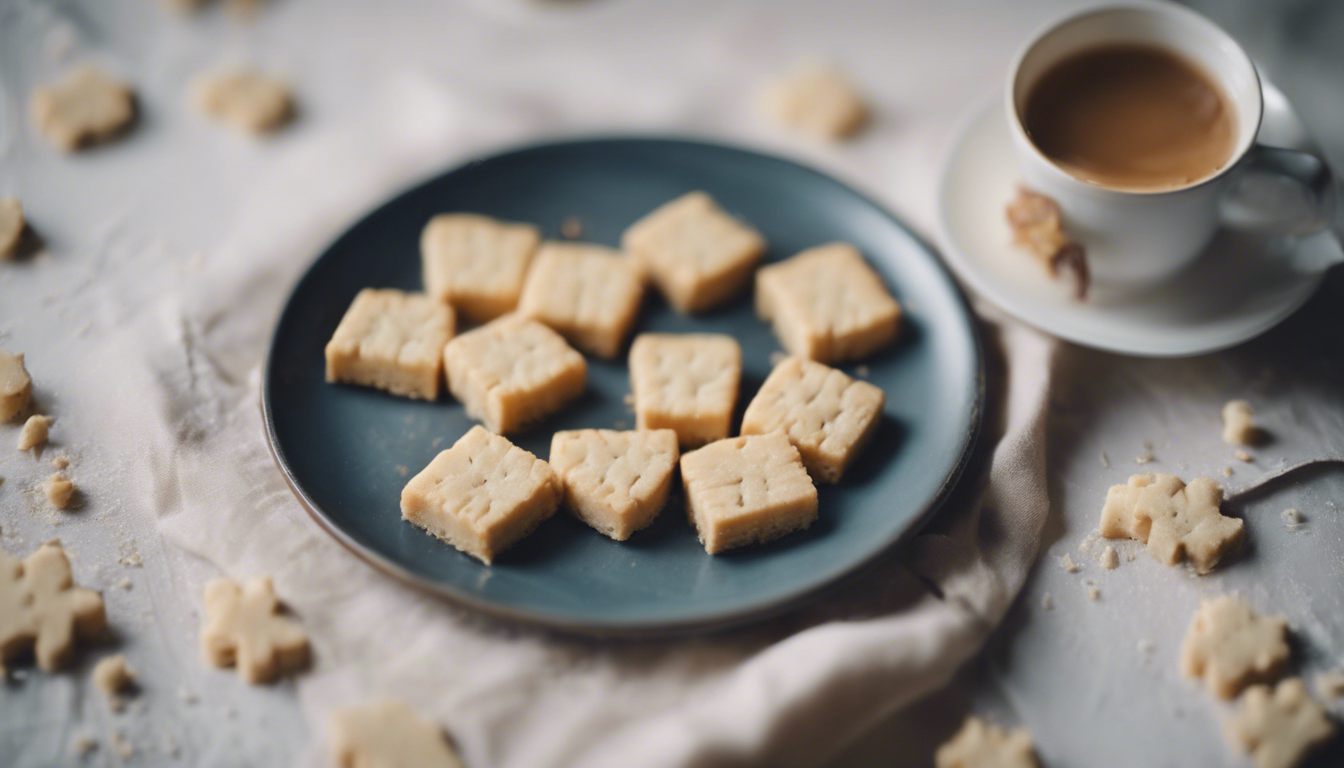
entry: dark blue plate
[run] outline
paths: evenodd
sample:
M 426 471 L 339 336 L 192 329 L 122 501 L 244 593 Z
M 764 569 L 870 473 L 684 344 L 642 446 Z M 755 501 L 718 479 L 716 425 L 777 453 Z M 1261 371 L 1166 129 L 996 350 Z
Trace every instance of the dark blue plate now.
M 334 242 L 298 283 L 276 328 L 266 372 L 263 406 L 270 445 L 291 486 L 319 524 L 368 563 L 392 575 L 493 615 L 595 635 L 657 635 L 720 627 L 779 612 L 882 554 L 925 521 L 956 479 L 979 427 L 983 383 L 978 343 L 969 310 L 933 252 L 897 220 L 860 194 L 824 175 L 786 160 L 728 147 L 681 140 L 616 138 L 537 145 L 469 163 L 413 189 L 373 212 Z M 768 545 L 710 557 L 696 541 L 677 492 L 653 526 L 618 544 L 564 514 L 558 514 L 488 568 L 400 519 L 398 494 L 407 480 L 472 426 L 460 405 L 450 399 L 427 403 L 396 398 L 375 390 L 324 383 L 323 348 L 353 296 L 363 287 L 421 288 L 418 238 L 429 217 L 444 211 L 473 211 L 538 225 L 552 238 L 569 215 L 583 221 L 583 239 L 614 246 L 628 224 L 672 197 L 702 188 L 766 236 L 771 261 L 835 239 L 852 242 L 869 258 L 906 310 L 901 343 L 851 371 L 884 388 L 889 398 L 877 438 L 838 486 L 821 486 L 819 519 L 809 530 Z M 767 326 L 755 317 L 749 295 L 728 309 L 697 317 L 678 316 L 651 290 L 635 331 L 716 331 L 734 335 L 744 347 L 744 369 L 738 416 L 771 368 L 770 357 L 779 347 Z M 591 360 L 587 393 L 575 404 L 514 441 L 545 459 L 553 431 L 588 427 L 630 428 L 634 420 L 623 400 L 629 388 L 625 362 Z

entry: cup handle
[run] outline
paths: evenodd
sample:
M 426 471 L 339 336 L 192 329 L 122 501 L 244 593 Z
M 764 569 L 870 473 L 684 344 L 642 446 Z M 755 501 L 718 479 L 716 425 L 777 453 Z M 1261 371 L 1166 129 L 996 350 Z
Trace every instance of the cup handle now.
M 1312 152 L 1255 144 L 1234 172 L 1235 176 L 1222 200 L 1222 215 L 1225 222 L 1234 227 L 1302 237 L 1310 236 L 1330 229 L 1334 220 L 1336 199 L 1334 177 L 1328 165 Z

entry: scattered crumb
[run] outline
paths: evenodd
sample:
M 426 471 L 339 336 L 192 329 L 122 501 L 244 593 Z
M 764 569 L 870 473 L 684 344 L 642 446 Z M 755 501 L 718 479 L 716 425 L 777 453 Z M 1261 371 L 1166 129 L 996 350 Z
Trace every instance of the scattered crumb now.
M 1078 565 L 1073 561 L 1070 555 L 1066 553 L 1059 560 L 1060 567 L 1067 572 L 1072 573 L 1078 572 L 1080 569 Z
M 135 682 L 135 677 L 128 667 L 124 655 L 118 654 L 100 660 L 94 667 L 92 674 L 95 685 L 104 695 L 110 708 L 115 712 L 121 711 L 125 705 L 123 695 L 132 690 Z
M 1154 457 L 1150 452 L 1145 452 L 1135 457 L 1135 464 L 1139 465 L 1143 465 L 1151 463 L 1155 461 Z
M 1094 601 L 1099 600 L 1100 594 L 1099 588 L 1095 586 L 1087 586 L 1087 596 L 1089 600 Z
M 1233 454 L 1234 458 L 1240 461 L 1249 463 L 1253 461 L 1253 456 L 1243 449 L 1237 449 Z
M 1100 563 L 1104 569 L 1113 570 L 1119 566 L 1119 559 L 1116 551 L 1113 546 L 1108 545 L 1104 548 L 1100 557 Z
M 1281 511 L 1281 518 L 1285 526 L 1290 530 L 1297 530 L 1304 526 L 1306 521 L 1305 517 L 1295 508 L 1289 508 Z
M 135 750 L 133 745 L 127 739 L 122 731 L 114 731 L 109 741 L 112 748 L 117 755 L 124 760 L 131 758 L 134 754 Z
M 1102 466 L 1109 469 L 1111 465 L 1109 458 L 1106 452 L 1102 451 L 1100 454 L 1100 461 Z
M 124 590 L 129 591 L 132 589 L 133 585 L 132 581 L 128 578 L 123 578 L 115 585 Z
M 394 469 L 398 475 L 403 478 L 407 477 L 409 473 L 409 468 L 404 465 L 399 465 Z
M 785 352 L 776 350 L 770 353 L 768 357 L 769 362 L 772 368 L 778 365 L 785 360 L 788 356 Z
M 119 553 L 118 562 L 126 567 L 139 568 L 143 566 L 143 561 L 133 539 L 122 544 L 119 548 Z
M 1043 594 L 1041 601 L 1041 607 L 1045 610 L 1052 610 L 1055 605 L 1052 595 L 1048 592 Z
M 569 239 L 577 239 L 583 237 L 584 228 L 582 220 L 575 216 L 568 216 L 561 222 L 560 229 L 562 237 Z
M 1232 466 L 1224 466 L 1220 471 L 1224 477 L 1232 477 L 1234 472 Z
M 1226 403 L 1222 410 L 1222 417 L 1224 424 L 1222 437 L 1224 441 L 1232 445 L 1250 445 L 1257 441 L 1259 430 L 1255 422 L 1252 408 L 1248 401 L 1242 400 L 1234 400 Z
M 1318 693 L 1324 698 L 1339 698 L 1344 697 L 1344 668 L 1331 671 L 1324 672 L 1317 675 L 1315 682 Z
M 444 438 L 442 436 L 434 438 L 431 444 L 431 448 L 437 449 L 442 443 Z
M 1125 557 L 1125 562 L 1133 562 L 1136 558 L 1136 552 L 1132 550 L 1126 552 Z
M 73 739 L 70 745 L 70 750 L 77 758 L 83 758 L 95 750 L 98 746 L 98 742 L 86 734 L 82 734 Z
M 75 487 L 71 481 L 62 474 L 58 472 L 51 475 L 44 480 L 41 487 L 50 504 L 57 509 L 65 509 L 71 506 L 75 496 Z
M 867 378 L 870 374 L 870 369 L 868 365 L 864 364 L 861 364 L 855 368 L 855 374 L 862 378 Z
M 55 421 L 52 417 L 41 415 L 32 415 L 26 421 L 20 431 L 17 448 L 20 452 L 42 447 L 48 440 L 50 425 Z
M 62 470 L 68 468 L 70 464 L 70 461 L 68 457 L 63 455 L 54 456 L 51 462 L 52 467 L 57 470 Z
M 1078 551 L 1082 553 L 1090 552 L 1094 545 L 1100 538 L 1100 531 L 1097 529 L 1092 529 L 1080 542 L 1078 546 Z

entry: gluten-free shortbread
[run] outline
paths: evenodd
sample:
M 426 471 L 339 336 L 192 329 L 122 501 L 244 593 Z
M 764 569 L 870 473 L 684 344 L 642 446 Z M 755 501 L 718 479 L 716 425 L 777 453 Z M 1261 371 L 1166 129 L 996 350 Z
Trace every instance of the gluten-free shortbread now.
M 867 382 L 855 380 L 840 371 L 820 363 L 789 357 L 776 366 L 746 409 L 741 434 L 763 434 L 782 429 L 800 453 L 804 464 L 816 482 L 835 483 L 871 438 L 877 427 L 886 397 L 881 389 Z
M 810 526 L 817 516 L 818 505 L 816 488 L 802 463 L 800 455 L 782 431 L 763 435 L 742 436 L 718 441 L 682 456 L 680 463 L 688 513 L 707 552 L 713 555 L 732 548 L 769 541 Z
M 756 307 L 758 315 L 771 323 L 782 345 L 792 355 L 826 363 L 862 359 L 891 344 L 898 335 L 901 311 L 881 280 L 852 245 L 837 242 L 803 251 L 790 259 L 761 268 L 756 275 Z
M 627 334 L 637 316 L 644 289 L 643 273 L 639 265 L 612 249 L 596 244 L 548 242 L 542 245 L 533 262 L 519 304 L 519 314 L 538 320 L 557 331 L 581 350 L 606 358 L 615 357 L 619 352 Z
M 684 313 L 704 311 L 726 302 L 745 288 L 766 247 L 766 243 L 758 232 L 724 212 L 708 194 L 697 190 L 660 206 L 628 228 L 622 236 L 622 247 L 647 268 L 659 289 L 676 309 Z
M 423 230 L 421 240 L 423 279 L 426 291 L 438 300 L 452 304 L 461 315 L 473 322 L 486 322 L 513 311 L 518 303 L 528 268 L 540 242 L 540 233 L 533 225 L 502 222 L 483 215 L 462 213 L 436 215 Z
M 569 346 L 557 333 L 539 322 L 515 315 L 509 315 L 454 338 L 443 351 L 449 390 L 465 407 L 467 413 L 498 434 L 515 432 L 557 411 L 583 392 L 586 382 L 586 363 L 582 355 Z
M 631 347 L 629 363 L 638 429 L 674 429 L 681 447 L 694 447 L 727 437 L 729 433 L 741 375 L 741 349 L 736 340 L 729 336 L 717 334 L 659 334 L 648 333 L 637 336 Z
M 434 458 L 427 467 L 409 481 L 401 494 L 401 509 L 403 518 L 488 565 L 501 552 L 525 536 L 557 510 L 562 494 L 561 483 L 549 464 L 477 424 L 451 447 Z
M 679 456 L 676 434 L 672 430 L 622 431 L 589 429 L 557 432 L 552 438 L 550 464 L 563 483 L 566 506 L 579 518 L 603 534 L 620 541 L 628 539 L 631 534 L 650 525 L 665 505 Z
M 378 388 L 397 395 L 434 401 L 439 394 L 444 346 L 454 331 L 454 315 L 451 308 L 423 294 L 409 293 L 391 289 L 363 289 L 355 298 L 326 347 L 326 379 L 330 382 L 343 382 Z

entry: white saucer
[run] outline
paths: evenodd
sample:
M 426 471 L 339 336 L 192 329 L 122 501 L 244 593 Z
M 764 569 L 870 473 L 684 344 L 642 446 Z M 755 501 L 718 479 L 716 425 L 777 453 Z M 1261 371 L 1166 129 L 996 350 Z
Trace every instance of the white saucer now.
M 1301 239 L 1222 229 L 1192 266 L 1166 281 L 1139 288 L 1119 289 L 1096 285 L 1085 303 L 1074 298 L 1070 272 L 1053 281 L 1029 255 L 1013 246 L 1003 210 L 1020 183 L 1001 96 L 975 111 L 958 133 L 944 165 L 938 192 L 941 245 L 946 260 L 965 284 L 1018 319 L 1061 338 L 1103 350 L 1143 356 L 1185 356 L 1218 350 L 1248 340 L 1275 326 L 1307 301 L 1322 280 L 1325 265 L 1344 261 L 1344 253 L 1335 237 L 1328 232 Z M 1305 148 L 1310 144 L 1304 128 L 1282 93 L 1266 83 L 1264 120 L 1258 140 L 1274 146 Z

